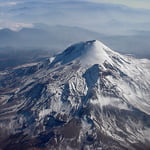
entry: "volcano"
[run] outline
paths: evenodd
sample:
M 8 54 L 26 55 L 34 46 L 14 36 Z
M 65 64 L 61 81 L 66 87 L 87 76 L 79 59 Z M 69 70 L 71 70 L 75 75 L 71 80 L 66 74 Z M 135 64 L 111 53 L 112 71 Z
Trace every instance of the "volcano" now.
M 49 150 L 133 150 L 150 150 L 150 64 L 150 60 L 146 59 L 137 59 L 131 56 L 126 55 L 122 55 L 112 50 L 99 41 L 94 40 L 78 43 L 70 46 L 66 50 L 59 54 L 42 62 L 22 65 L 7 71 L 0 72 L 0 148 L 3 150 Z

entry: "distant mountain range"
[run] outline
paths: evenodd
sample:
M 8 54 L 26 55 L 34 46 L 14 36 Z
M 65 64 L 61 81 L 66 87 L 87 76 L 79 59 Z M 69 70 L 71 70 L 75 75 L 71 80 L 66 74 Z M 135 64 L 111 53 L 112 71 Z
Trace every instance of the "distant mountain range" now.
M 76 150 L 150 150 L 150 76 L 149 59 L 137 59 L 131 56 L 122 55 L 110 49 L 98 40 L 91 40 L 93 41 L 82 42 L 72 45 L 62 52 L 54 56 L 39 63 L 32 63 L 16 67 L 11 70 L 1 71 L 0 74 L 0 147 L 3 150 Z
M 141 58 L 143 57 L 150 58 L 150 49 L 149 51 L 150 44 L 149 46 L 150 35 L 146 32 L 134 32 L 136 33 L 132 35 L 118 36 L 110 36 L 103 34 L 98 33 L 81 28 L 77 27 L 70 27 L 58 25 L 59 26 L 50 26 L 42 24 L 36 24 L 34 28 L 24 28 L 18 32 L 9 30 L 10 29 L 4 29 L 0 30 L 0 48 L 9 47 L 20 49 L 41 49 L 57 50 L 61 51 L 67 47 L 68 45 L 85 40 L 89 40 L 96 39 L 100 40 L 105 43 L 107 43 L 107 45 L 113 49 L 117 50 L 119 52 L 127 54 L 127 53 L 132 54 L 136 56 Z

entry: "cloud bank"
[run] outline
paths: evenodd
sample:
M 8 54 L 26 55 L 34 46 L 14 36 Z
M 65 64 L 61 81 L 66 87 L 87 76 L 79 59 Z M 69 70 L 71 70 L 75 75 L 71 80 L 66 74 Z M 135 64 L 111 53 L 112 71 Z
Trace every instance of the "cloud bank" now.
M 150 9 L 150 1 L 148 0 L 84 0 L 86 1 L 100 3 L 107 3 L 111 4 L 109 3 L 113 4 L 117 4 L 118 6 L 118 4 L 127 6 L 133 8 L 149 9 Z
M 139 9 L 126 6 L 132 6 L 132 2 L 127 1 L 129 0 L 123 1 L 116 1 L 112 0 L 111 2 L 107 0 L 105 1 L 99 0 L 91 0 L 87 1 L 81 0 L 71 0 L 73 1 L 67 0 L 29 0 L 19 0 L 17 1 L 11 1 L 4 2 L 8 5 L 3 5 L 4 1 L 0 7 L 0 19 L 1 17 L 0 28 L 5 27 L 2 26 L 3 22 L 12 22 L 28 24 L 33 24 L 39 22 L 45 23 L 51 25 L 58 25 L 56 24 L 71 26 L 76 26 L 107 34 L 120 34 L 118 35 L 132 34 L 136 30 L 141 30 L 150 31 L 150 22 L 149 18 L 150 14 L 150 9 Z M 138 0 L 135 0 L 134 4 L 135 2 L 139 7 L 141 2 L 138 2 Z M 143 2 L 143 4 L 148 6 L 150 2 L 146 3 Z M 125 5 L 119 5 L 123 3 Z

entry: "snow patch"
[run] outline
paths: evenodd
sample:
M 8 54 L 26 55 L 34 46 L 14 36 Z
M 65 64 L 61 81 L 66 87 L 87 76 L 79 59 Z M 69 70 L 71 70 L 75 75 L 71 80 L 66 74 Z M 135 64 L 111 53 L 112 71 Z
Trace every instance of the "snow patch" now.
M 45 117 L 46 115 L 50 114 L 51 110 L 52 109 L 44 109 L 40 111 L 39 114 L 39 119 L 41 119 Z
M 107 62 L 112 63 L 112 61 L 108 54 L 107 54 L 106 50 L 111 50 L 99 41 L 95 40 L 94 41 L 90 41 L 85 44 L 85 48 L 86 50 L 84 54 L 82 55 L 81 59 L 81 63 L 84 65 L 88 64 L 90 65 L 97 64 L 101 64 L 106 61 L 109 61 Z

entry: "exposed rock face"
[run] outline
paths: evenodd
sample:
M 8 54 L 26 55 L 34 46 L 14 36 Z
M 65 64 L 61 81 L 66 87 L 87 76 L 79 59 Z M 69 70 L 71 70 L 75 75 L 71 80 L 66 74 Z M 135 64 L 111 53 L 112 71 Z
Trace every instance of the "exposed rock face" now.
M 150 61 L 146 59 L 139 60 L 128 56 L 121 55 L 113 51 L 98 41 L 93 41 L 83 42 L 72 46 L 68 48 L 62 53 L 44 62 L 35 64 L 29 64 L 15 68 L 10 72 L 0 72 L 0 134 L 0 148 L 3 150 L 33 150 L 37 150 L 41 149 L 48 150 L 80 150 L 128 150 L 126 149 L 135 150 L 150 150 L 150 77 Z

